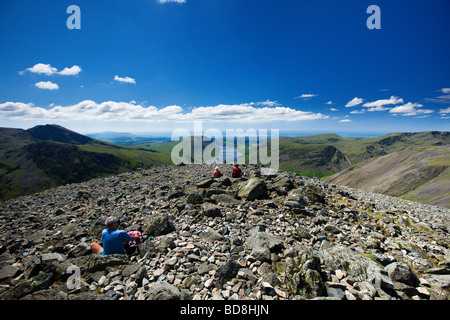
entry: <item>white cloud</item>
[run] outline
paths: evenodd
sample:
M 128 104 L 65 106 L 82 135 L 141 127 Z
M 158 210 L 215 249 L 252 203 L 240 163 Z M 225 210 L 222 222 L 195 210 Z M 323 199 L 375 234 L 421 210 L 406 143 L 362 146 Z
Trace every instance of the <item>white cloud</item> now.
M 186 0 L 158 0 L 159 3 L 167 3 L 171 2 L 180 3 L 186 3 Z
M 251 122 L 285 121 L 295 121 L 310 120 L 327 118 L 329 117 L 318 113 L 307 112 L 296 110 L 291 108 L 278 106 L 274 108 L 267 107 L 261 108 L 254 108 L 251 104 L 245 103 L 244 104 L 234 105 L 223 105 L 223 104 L 215 106 L 194 108 L 190 113 L 185 115 L 185 118 L 191 120 L 220 121 Z
M 441 114 L 445 114 L 450 113 L 450 107 L 449 107 L 445 109 L 440 109 L 439 112 Z
M 61 71 L 58 73 L 61 75 L 77 75 L 81 72 L 81 68 L 79 66 L 75 65 L 70 68 L 65 68 Z
M 285 107 L 254 107 L 251 103 L 247 103 L 235 105 L 221 105 L 205 107 L 195 107 L 188 112 L 183 112 L 183 109 L 179 106 L 174 105 L 163 108 L 159 108 L 152 106 L 144 107 L 139 104 L 124 102 L 107 101 L 101 103 L 97 103 L 91 100 L 84 100 L 74 105 L 66 106 L 54 106 L 48 109 L 36 107 L 32 104 L 26 104 L 18 102 L 7 102 L 0 105 L 0 118 L 8 118 L 17 120 L 47 119 L 95 121 L 117 121 L 176 122 L 183 122 L 197 120 L 202 120 L 212 122 L 228 121 L 241 122 L 298 121 L 307 120 L 324 119 L 329 117 L 319 113 L 301 111 Z
M 312 98 L 318 96 L 318 94 L 303 94 L 294 98 L 297 99 L 307 99 Z
M 360 104 L 365 100 L 357 97 L 355 97 L 355 98 L 348 102 L 345 107 L 353 107 Z
M 59 89 L 59 86 L 57 84 L 50 81 L 45 81 L 47 82 L 41 81 L 37 83 L 34 85 L 40 89 L 54 90 Z
M 39 64 L 37 64 L 30 68 L 28 68 L 25 70 L 33 73 L 51 75 L 57 73 L 57 69 L 53 67 L 52 68 L 50 64 L 37 63 Z
M 249 104 L 252 105 L 259 105 L 269 107 L 281 106 L 281 104 L 276 101 L 275 101 L 265 100 L 267 101 L 253 103 L 253 102 Z
M 366 110 L 364 109 L 360 110 L 354 110 L 349 113 L 351 114 L 361 114 L 365 113 Z
M 35 119 L 39 119 L 43 116 L 41 115 L 47 110 L 39 107 L 34 107 L 34 104 L 30 103 L 12 102 L 7 102 L 0 104 L 0 118 L 18 119 L 29 118 Z
M 80 71 L 81 73 L 81 69 L 79 66 L 75 65 L 70 68 L 65 68 L 60 72 L 58 72 L 58 69 L 53 67 L 49 64 L 38 63 L 31 67 L 26 69 L 25 71 L 38 74 L 53 75 L 57 74 L 64 75 L 77 75 Z M 21 71 L 20 74 L 24 74 L 24 71 Z
M 115 74 L 114 80 L 121 82 L 128 83 L 136 84 L 135 79 L 128 77 L 120 77 L 116 75 Z
M 339 120 L 339 122 L 351 122 L 351 119 L 341 119 L 343 120 Z
M 329 110 L 334 112 L 339 110 L 336 108 L 329 108 Z
M 443 95 L 436 97 L 432 98 L 428 98 L 424 99 L 426 102 L 430 102 L 442 104 L 446 104 L 450 103 L 450 94 L 446 94 L 448 95 Z M 443 88 L 442 90 L 444 90 Z
M 329 105 L 333 105 L 333 102 L 331 101 L 329 101 L 325 104 Z
M 389 110 L 391 109 L 383 106 L 376 106 L 374 107 L 370 107 L 366 110 L 369 112 L 384 111 Z
M 450 88 L 442 88 L 440 91 L 445 94 L 450 94 Z
M 372 102 L 370 102 L 363 104 L 364 107 L 375 108 L 374 110 L 368 110 L 371 111 L 380 111 L 387 110 L 386 108 L 382 108 L 383 106 L 388 105 L 393 105 L 401 103 L 404 103 L 403 99 L 393 96 L 391 96 L 390 99 L 383 99 Z
M 399 106 L 392 108 L 389 112 L 394 114 L 399 113 L 405 116 L 413 116 L 421 114 L 427 114 L 435 112 L 433 110 L 423 109 L 417 109 L 423 107 L 423 105 L 418 103 L 413 103 L 409 102 L 409 103 Z

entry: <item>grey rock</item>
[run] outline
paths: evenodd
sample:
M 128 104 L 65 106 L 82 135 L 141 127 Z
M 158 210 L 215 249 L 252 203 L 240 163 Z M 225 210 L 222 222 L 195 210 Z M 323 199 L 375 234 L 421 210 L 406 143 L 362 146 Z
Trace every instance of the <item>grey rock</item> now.
M 148 300 L 180 300 L 181 298 L 181 293 L 179 289 L 172 285 L 166 282 L 156 282 L 149 284 L 146 296 Z
M 206 204 L 204 205 L 203 206 L 203 211 L 205 216 L 210 217 L 221 217 L 222 215 L 222 213 L 220 207 L 216 205 L 210 204 Z
M 249 237 L 245 240 L 244 246 L 251 249 L 266 249 L 272 252 L 279 252 L 285 247 L 281 239 L 265 231 L 259 232 L 254 229 L 254 230 Z
M 224 284 L 229 280 L 233 278 L 237 275 L 240 268 L 239 264 L 233 260 L 229 260 L 223 265 L 218 268 L 215 275 L 215 281 L 216 285 L 220 287 Z
M 249 201 L 251 201 L 259 199 L 264 199 L 268 197 L 267 185 L 266 184 L 263 179 L 256 178 L 252 178 L 247 181 L 241 182 L 238 189 L 238 196 L 242 198 L 246 198 Z
M 404 263 L 400 262 L 395 262 L 386 266 L 385 269 L 389 274 L 390 278 L 394 281 L 400 282 L 414 287 L 418 286 L 420 282 L 416 274 L 412 271 L 410 267 Z
M 167 214 L 160 214 L 151 217 L 149 222 L 146 227 L 146 234 L 151 235 L 158 236 L 167 234 L 172 232 L 175 231 L 175 227 L 173 222 Z
M 91 249 L 89 245 L 85 242 L 81 242 L 71 250 L 68 253 L 68 258 L 72 258 L 82 256 L 87 255 L 91 253 Z

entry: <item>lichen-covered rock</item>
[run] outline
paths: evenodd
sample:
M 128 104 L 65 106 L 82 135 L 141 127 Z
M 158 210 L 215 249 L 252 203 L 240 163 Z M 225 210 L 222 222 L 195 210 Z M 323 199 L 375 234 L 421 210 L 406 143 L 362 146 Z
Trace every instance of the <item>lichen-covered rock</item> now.
M 326 292 L 326 288 L 323 280 L 320 274 L 320 261 L 317 256 L 308 251 L 302 251 L 299 255 L 294 258 L 290 258 L 276 264 L 276 268 L 278 277 L 285 286 L 289 293 L 294 296 L 299 295 L 304 298 L 309 299 L 324 295 Z

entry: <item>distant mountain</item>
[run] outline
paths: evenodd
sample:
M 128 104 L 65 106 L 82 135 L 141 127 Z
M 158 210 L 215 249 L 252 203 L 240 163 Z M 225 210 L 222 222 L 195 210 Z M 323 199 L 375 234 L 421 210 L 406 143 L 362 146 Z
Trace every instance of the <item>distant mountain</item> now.
M 280 137 L 280 166 L 281 170 L 294 171 L 303 175 L 319 177 L 332 175 L 357 163 L 395 152 L 402 151 L 412 147 L 421 147 L 447 145 L 450 144 L 450 132 L 443 132 L 432 131 L 430 132 L 406 133 L 393 133 L 381 137 L 371 138 L 344 138 L 334 134 L 324 134 L 300 137 Z
M 421 147 L 412 148 L 364 161 L 348 168 L 328 178 L 327 180 L 334 183 L 369 191 L 426 203 L 450 208 L 450 145 L 443 146 Z
M 27 130 L 30 134 L 38 140 L 46 140 L 70 144 L 105 144 L 100 141 L 93 139 L 70 130 L 58 125 L 39 125 Z
M 82 135 L 57 125 L 40 125 L 27 130 L 10 128 L 0 128 L 0 199 L 2 200 L 39 191 L 64 184 L 82 182 L 100 176 L 115 174 L 153 164 L 171 164 L 170 155 L 153 150 L 141 148 L 127 147 L 111 144 Z
M 331 182 L 361 189 L 431 204 L 449 207 L 450 195 L 449 164 L 450 132 L 429 131 L 413 133 L 392 133 L 384 136 L 372 138 L 344 138 L 334 134 L 325 134 L 301 137 L 280 137 L 280 169 L 288 171 L 293 171 L 306 176 L 326 178 Z

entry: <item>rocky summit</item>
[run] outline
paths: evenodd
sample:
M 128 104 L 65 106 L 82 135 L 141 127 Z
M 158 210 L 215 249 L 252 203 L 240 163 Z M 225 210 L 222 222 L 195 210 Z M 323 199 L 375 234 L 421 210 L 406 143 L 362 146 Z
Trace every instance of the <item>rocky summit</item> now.
M 237 179 L 231 177 L 232 164 L 220 164 L 224 176 L 218 179 L 211 178 L 215 164 L 174 165 L 153 166 L 113 176 L 99 178 L 82 183 L 67 185 L 0 203 L 0 299 L 109 300 L 283 300 L 323 299 L 342 300 L 448 300 L 450 283 L 450 229 L 448 209 L 362 191 L 286 172 L 261 175 L 259 166 L 241 165 L 245 176 Z M 100 243 L 105 219 L 110 216 L 118 217 L 120 228 L 129 231 L 140 230 L 146 238 L 132 254 L 102 256 L 91 251 L 90 243 Z

